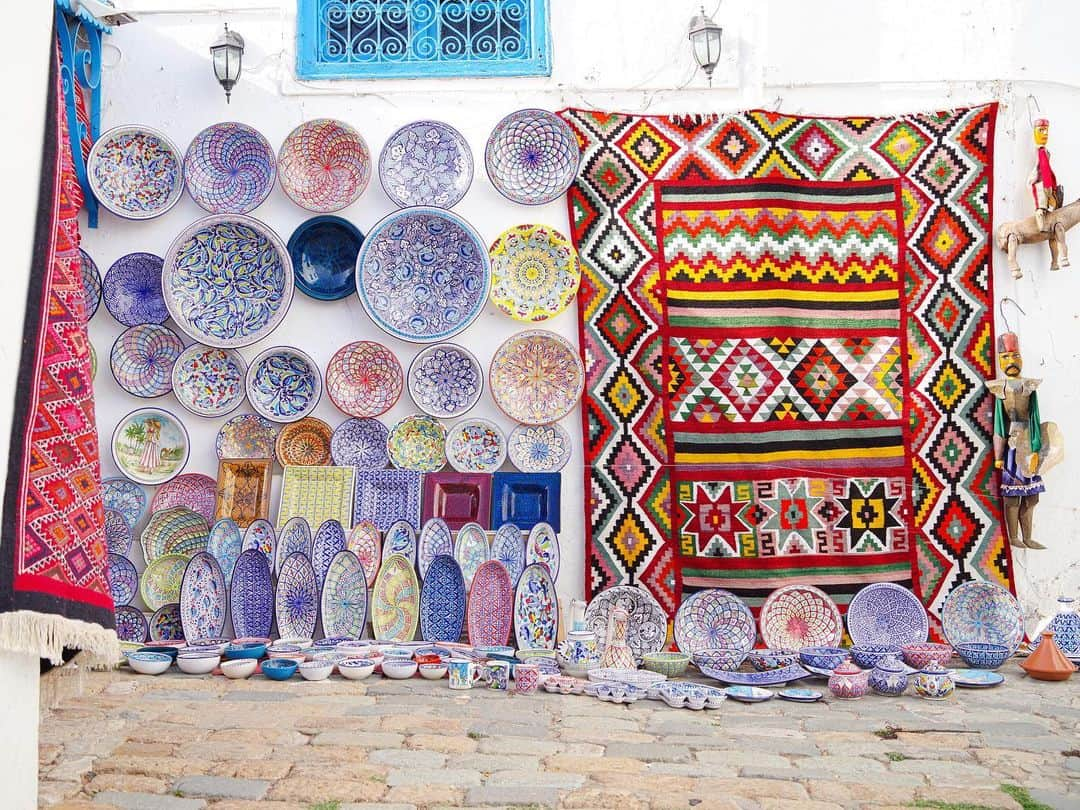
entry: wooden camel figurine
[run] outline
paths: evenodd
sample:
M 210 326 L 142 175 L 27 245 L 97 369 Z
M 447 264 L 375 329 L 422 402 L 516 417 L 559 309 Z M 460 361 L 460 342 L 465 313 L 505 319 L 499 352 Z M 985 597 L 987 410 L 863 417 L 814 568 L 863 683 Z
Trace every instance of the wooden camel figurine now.
M 1047 212 L 1044 218 L 1048 227 L 1047 231 L 1039 231 L 1034 215 L 1019 220 L 1002 223 L 996 231 L 996 242 L 999 248 L 1008 251 L 1008 267 L 1014 278 L 1022 278 L 1022 271 L 1017 261 L 1016 254 L 1018 245 L 1044 241 L 1048 241 L 1051 254 L 1051 271 L 1070 266 L 1065 232 L 1080 221 L 1080 200 L 1076 200 L 1056 210 Z

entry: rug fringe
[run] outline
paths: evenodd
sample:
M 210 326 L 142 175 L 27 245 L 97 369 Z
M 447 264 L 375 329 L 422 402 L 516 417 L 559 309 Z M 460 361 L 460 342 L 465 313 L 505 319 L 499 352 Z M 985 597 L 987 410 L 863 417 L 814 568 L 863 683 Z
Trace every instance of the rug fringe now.
M 30 611 L 15 611 L 0 615 L 0 649 L 32 655 L 49 660 L 55 666 L 63 663 L 62 654 L 65 647 L 83 651 L 82 662 L 93 669 L 111 668 L 120 658 L 119 642 L 115 631 L 96 624 L 61 616 Z

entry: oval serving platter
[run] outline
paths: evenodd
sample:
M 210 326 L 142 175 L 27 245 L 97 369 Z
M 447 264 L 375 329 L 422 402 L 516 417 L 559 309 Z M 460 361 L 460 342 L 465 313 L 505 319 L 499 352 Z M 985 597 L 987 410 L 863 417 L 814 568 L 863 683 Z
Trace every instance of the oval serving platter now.
M 341 551 L 346 550 L 346 538 L 344 530 L 340 522 L 335 519 L 328 519 L 322 523 L 316 531 L 312 543 L 311 558 L 318 586 L 321 593 L 327 572 L 334 557 Z
M 466 617 L 469 643 L 475 646 L 506 646 L 511 633 L 514 610 L 514 588 L 507 571 L 498 561 L 488 560 L 476 570 L 469 592 Z
M 526 541 L 525 536 L 517 526 L 511 523 L 505 523 L 496 531 L 491 543 L 490 557 L 503 563 L 515 585 L 519 579 L 526 565 Z
M 527 543 L 525 561 L 527 565 L 539 563 L 547 566 L 553 579 L 558 577 L 561 560 L 560 546 L 557 534 L 549 523 L 539 522 L 530 530 Z
M 432 642 L 457 642 L 460 638 L 464 623 L 466 608 L 466 596 L 465 585 L 460 568 L 451 555 L 437 554 L 430 562 L 423 582 L 420 601 L 420 626 L 422 639 Z
M 230 608 L 235 638 L 269 638 L 274 617 L 274 597 L 271 572 L 265 556 L 262 551 L 253 548 L 241 553 L 234 568 L 230 590 Z
M 546 564 L 533 564 L 526 567 L 517 583 L 514 602 L 514 625 L 518 649 L 554 649 L 558 632 L 559 618 L 559 606 L 554 584 Z
M 277 581 L 274 598 L 274 611 L 280 638 L 299 638 L 304 639 L 313 638 L 318 618 L 319 592 L 314 570 L 308 557 L 301 552 L 294 552 L 283 560 Z
M 460 566 L 465 580 L 467 589 L 471 589 L 473 579 L 480 566 L 490 559 L 490 548 L 486 534 L 481 526 L 476 523 L 467 523 L 459 530 L 455 539 L 453 555 Z
M 445 520 L 439 517 L 433 517 L 424 524 L 421 530 L 417 544 L 417 559 L 418 571 L 421 579 L 426 579 L 427 572 L 433 560 L 439 555 L 453 555 L 453 536 Z
M 342 550 L 332 559 L 326 575 L 321 594 L 321 612 L 323 632 L 326 637 L 348 637 L 358 639 L 363 635 L 368 615 L 368 597 L 365 574 L 359 559 L 350 551 Z
M 225 631 L 228 590 L 223 572 L 214 557 L 206 552 L 199 552 L 192 557 L 184 572 L 180 596 L 180 616 L 185 639 L 220 638 Z
M 384 561 L 375 582 L 372 595 L 371 612 L 373 632 L 378 641 L 412 642 L 418 624 L 420 589 L 412 564 L 403 555 L 392 555 Z
M 365 519 L 358 522 L 351 530 L 347 542 L 347 549 L 355 554 L 363 566 L 368 588 L 372 587 L 378 572 L 382 557 L 381 552 L 382 541 L 380 532 L 374 522 Z

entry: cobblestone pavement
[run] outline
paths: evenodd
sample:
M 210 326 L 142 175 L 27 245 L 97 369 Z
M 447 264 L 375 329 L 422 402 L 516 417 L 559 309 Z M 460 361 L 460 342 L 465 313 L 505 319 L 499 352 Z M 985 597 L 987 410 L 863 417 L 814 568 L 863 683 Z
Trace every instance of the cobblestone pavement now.
M 1026 787 L 1032 799 L 1054 808 L 1080 808 L 1080 685 L 1033 682 L 1009 662 L 1005 686 L 985 691 L 965 690 L 946 703 L 876 697 L 805 705 L 774 700 L 749 706 L 729 701 L 717 711 L 693 712 L 650 701 L 619 707 L 585 697 L 547 695 L 518 696 L 484 689 L 451 692 L 443 682 L 382 680 L 273 683 L 260 677 L 238 682 L 177 674 L 149 678 L 124 671 L 84 674 L 84 694 L 65 698 L 42 718 L 40 741 L 40 803 L 65 810 L 197 810 L 283 810 L 433 807 L 455 805 L 555 805 L 568 808 L 846 808 L 900 806 L 1020 808 L 1002 784 Z

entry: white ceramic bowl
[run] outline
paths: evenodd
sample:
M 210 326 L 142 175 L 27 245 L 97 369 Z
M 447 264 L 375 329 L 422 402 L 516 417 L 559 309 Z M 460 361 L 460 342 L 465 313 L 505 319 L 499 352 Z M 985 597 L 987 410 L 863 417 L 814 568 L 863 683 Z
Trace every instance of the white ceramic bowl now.
M 351 680 L 361 680 L 370 676 L 374 671 L 376 666 L 375 661 L 368 659 L 355 658 L 337 663 L 338 672 L 345 678 Z
M 226 677 L 233 679 L 245 679 L 254 673 L 258 663 L 258 659 L 248 658 L 226 660 L 221 663 L 221 670 Z
M 419 665 L 419 672 L 423 678 L 431 680 L 437 680 L 445 677 L 448 670 L 448 665 L 444 663 L 428 663 Z
M 148 675 L 159 675 L 168 670 L 172 662 L 171 655 L 164 653 L 143 652 L 145 653 L 133 653 L 128 656 L 128 663 L 131 668 L 138 673 Z
M 221 658 L 220 654 L 214 653 L 189 653 L 181 652 L 177 658 L 177 667 L 186 674 L 199 675 L 209 674 L 220 664 Z
M 274 641 L 271 647 L 275 647 L 281 645 L 286 645 L 299 647 L 301 650 L 305 650 L 313 645 L 313 640 L 309 638 L 295 637 L 290 638 L 282 638 Z
M 415 661 L 408 659 L 397 659 L 385 658 L 382 663 L 382 671 L 384 675 L 392 679 L 406 679 L 412 677 L 417 671 L 418 666 Z
M 300 674 L 303 678 L 310 681 L 321 681 L 326 679 L 330 676 L 334 669 L 335 663 L 331 661 L 321 660 L 307 661 L 299 665 Z

